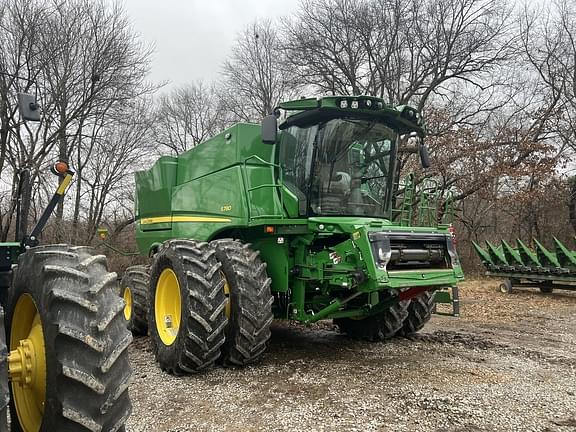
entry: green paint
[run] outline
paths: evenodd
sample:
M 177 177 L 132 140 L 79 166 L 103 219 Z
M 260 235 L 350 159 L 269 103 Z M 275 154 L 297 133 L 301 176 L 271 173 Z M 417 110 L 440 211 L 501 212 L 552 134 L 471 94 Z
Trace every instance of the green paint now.
M 528 246 L 518 239 L 517 242 L 519 253 L 524 264 L 528 266 L 534 265 L 539 267 L 543 266 L 538 259 L 538 257 Z
M 497 263 L 500 265 L 508 265 L 508 263 L 504 254 L 502 250 L 502 247 L 496 247 L 493 245 L 488 241 L 486 241 L 488 252 L 493 262 Z
M 544 264 L 544 266 L 556 267 L 560 268 L 560 263 L 554 254 L 549 251 L 540 243 L 534 238 L 534 242 L 536 246 L 536 250 L 539 261 Z
M 490 254 L 480 247 L 476 242 L 472 241 L 472 244 L 474 248 L 478 254 L 483 264 L 489 264 L 493 266 L 494 262 L 491 257 Z
M 17 264 L 18 260 L 18 256 L 23 252 L 23 246 L 18 242 L 4 242 L 0 244 L 0 272 L 5 272 L 10 271 L 13 264 Z
M 524 265 L 524 264 L 517 250 L 511 247 L 506 241 L 502 240 L 502 249 L 508 263 L 515 264 Z
M 562 267 L 572 267 L 576 266 L 576 254 L 573 252 L 568 250 L 558 239 L 554 237 L 554 241 L 556 248 L 556 256 L 559 262 Z

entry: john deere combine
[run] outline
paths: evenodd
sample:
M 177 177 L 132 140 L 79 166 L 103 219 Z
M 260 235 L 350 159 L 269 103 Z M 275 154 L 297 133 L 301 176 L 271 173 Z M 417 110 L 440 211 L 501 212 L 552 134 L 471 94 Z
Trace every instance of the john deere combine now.
M 476 243 L 472 243 L 487 271 L 487 276 L 505 278 L 500 287 L 500 291 L 504 293 L 510 293 L 514 287 L 538 287 L 542 293 L 551 293 L 554 288 L 570 290 L 576 290 L 576 252 L 569 249 L 554 237 L 554 251 L 550 251 L 537 240 L 533 239 L 534 249 L 518 239 L 516 248 L 503 240 L 498 247 L 487 241 L 485 250 Z
M 395 212 L 396 197 L 400 192 L 398 153 L 408 151 L 420 152 L 423 163 L 427 165 L 427 152 L 422 143 L 425 124 L 417 111 L 407 106 L 389 107 L 381 99 L 361 96 L 305 99 L 281 103 L 274 115 L 266 117 L 261 125 L 237 124 L 180 156 L 163 156 L 149 170 L 136 173 L 136 236 L 140 252 L 153 257 L 149 274 L 144 267 L 129 269 L 123 286 L 125 298 L 142 298 L 142 286 L 150 285 L 148 318 L 149 330 L 157 360 L 163 369 L 176 374 L 199 371 L 218 361 L 226 365 L 243 365 L 258 360 L 266 348 L 273 318 L 309 323 L 331 318 L 341 331 L 353 337 L 376 341 L 413 333 L 424 326 L 434 305 L 433 291 L 455 285 L 463 276 L 448 226 L 409 226 L 413 196 L 406 197 L 404 211 Z M 135 309 L 126 313 L 142 317 L 144 311 Z M 288 114 L 278 127 L 277 120 L 282 112 Z

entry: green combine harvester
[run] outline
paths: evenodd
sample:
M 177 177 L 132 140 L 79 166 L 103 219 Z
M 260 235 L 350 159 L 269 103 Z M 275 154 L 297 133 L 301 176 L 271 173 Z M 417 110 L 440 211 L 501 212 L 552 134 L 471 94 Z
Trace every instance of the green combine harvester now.
M 502 293 L 511 293 L 514 287 L 538 287 L 542 293 L 551 293 L 554 288 L 569 290 L 576 290 L 576 252 L 569 249 L 557 239 L 554 238 L 555 251 L 553 252 L 544 247 L 539 241 L 533 239 L 534 249 L 518 239 L 516 248 L 503 240 L 498 247 L 486 240 L 486 250 L 473 241 L 474 247 L 487 271 L 485 275 L 505 279 L 499 288 Z
M 408 106 L 390 107 L 378 98 L 361 96 L 303 99 L 283 103 L 259 125 L 239 123 L 179 156 L 163 156 L 148 170 L 136 173 L 136 237 L 140 253 L 151 257 L 151 266 L 137 266 L 127 269 L 122 284 L 127 306 L 124 314 L 134 332 L 149 330 L 157 361 L 164 370 L 177 374 L 199 371 L 216 363 L 239 366 L 258 361 L 267 347 L 272 319 L 287 319 L 309 324 L 328 318 L 350 337 L 380 342 L 396 335 L 410 335 L 423 327 L 434 308 L 434 291 L 454 286 L 464 278 L 448 224 L 436 225 L 436 212 L 428 202 L 421 206 L 419 218 L 428 211 L 434 213 L 434 226 L 411 226 L 413 208 L 417 206 L 413 183 L 400 183 L 398 155 L 402 152 L 420 153 L 423 165 L 428 166 L 428 153 L 422 142 L 425 132 L 421 114 Z M 286 118 L 277 126 L 282 111 Z

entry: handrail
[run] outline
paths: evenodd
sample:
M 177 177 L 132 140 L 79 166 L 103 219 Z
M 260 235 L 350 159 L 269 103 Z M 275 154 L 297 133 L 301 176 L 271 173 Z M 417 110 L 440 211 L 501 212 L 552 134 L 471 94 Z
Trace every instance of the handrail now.
M 280 165 L 267 161 L 256 155 L 252 155 L 244 159 L 243 164 L 243 180 L 245 189 L 249 194 L 254 191 L 265 188 L 273 188 L 280 189 L 280 202 L 281 210 L 280 214 L 262 215 L 252 216 L 252 206 L 251 201 L 248 196 L 247 202 L 248 216 L 249 221 L 258 219 L 277 218 L 284 219 L 284 196 L 282 192 L 283 184 L 283 171 Z M 252 160 L 253 158 L 262 164 L 270 167 L 277 168 L 279 173 L 279 183 L 263 184 L 255 186 L 249 188 L 247 182 L 247 171 L 248 161 Z

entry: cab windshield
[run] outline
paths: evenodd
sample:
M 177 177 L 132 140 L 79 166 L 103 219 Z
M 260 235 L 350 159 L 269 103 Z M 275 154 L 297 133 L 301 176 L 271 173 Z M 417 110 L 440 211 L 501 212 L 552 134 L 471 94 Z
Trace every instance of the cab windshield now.
M 385 124 L 366 120 L 338 118 L 308 126 L 292 126 L 282 131 L 279 148 L 279 161 L 283 169 L 285 185 L 302 201 L 306 202 L 306 210 L 301 205 L 301 213 L 307 215 L 329 215 L 387 217 L 390 207 L 394 165 L 396 158 L 396 132 Z

